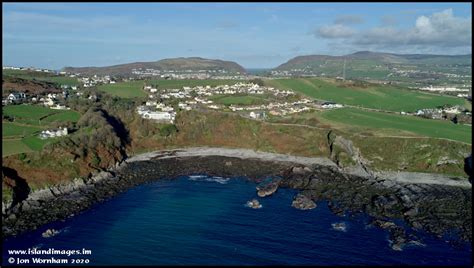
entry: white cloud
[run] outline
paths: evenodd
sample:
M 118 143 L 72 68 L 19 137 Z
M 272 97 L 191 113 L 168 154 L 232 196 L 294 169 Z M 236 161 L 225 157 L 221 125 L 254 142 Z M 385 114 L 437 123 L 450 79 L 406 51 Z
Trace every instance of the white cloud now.
M 330 39 L 345 38 L 344 41 L 355 45 L 371 47 L 377 49 L 385 49 L 407 47 L 425 47 L 425 50 L 442 50 L 442 48 L 463 48 L 472 50 L 472 22 L 471 17 L 466 18 L 454 16 L 452 9 L 445 10 L 428 16 L 423 15 L 418 17 L 411 27 L 405 29 L 396 27 L 393 25 L 387 25 L 380 27 L 376 27 L 361 31 L 356 36 L 354 30 L 346 26 L 334 24 L 335 25 L 324 26 L 319 29 L 319 36 Z
M 345 38 L 352 37 L 356 32 L 355 30 L 347 26 L 340 24 L 335 24 L 331 25 L 326 25 L 319 28 L 316 32 L 316 34 L 324 38 Z

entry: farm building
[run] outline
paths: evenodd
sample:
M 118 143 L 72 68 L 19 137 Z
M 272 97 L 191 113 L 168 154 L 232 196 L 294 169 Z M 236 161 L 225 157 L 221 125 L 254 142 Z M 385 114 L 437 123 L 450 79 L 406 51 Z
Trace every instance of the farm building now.
M 64 129 L 52 130 L 45 130 L 40 133 L 39 136 L 41 139 L 45 139 L 49 138 L 56 137 L 64 136 L 68 134 L 68 132 L 67 128 L 62 128 Z

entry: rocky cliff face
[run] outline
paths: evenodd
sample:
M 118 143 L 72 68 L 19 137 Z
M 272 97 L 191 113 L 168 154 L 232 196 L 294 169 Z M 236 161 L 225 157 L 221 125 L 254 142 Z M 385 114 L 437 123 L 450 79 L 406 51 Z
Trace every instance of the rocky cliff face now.
M 403 219 L 414 229 L 423 229 L 440 237 L 447 232 L 456 233 L 461 240 L 472 241 L 472 217 L 471 208 L 472 202 L 471 187 L 465 187 L 410 183 L 403 183 L 370 176 L 360 176 L 344 173 L 337 167 L 319 164 L 307 165 L 277 161 L 266 161 L 261 159 L 215 156 L 174 157 L 172 152 L 165 157 L 161 156 L 146 160 L 126 163 L 117 166 L 114 170 L 100 173 L 88 179 L 78 179 L 73 182 L 52 187 L 31 193 L 24 199 L 11 204 L 3 204 L 2 214 L 3 232 L 4 236 L 10 236 L 34 229 L 46 223 L 69 217 L 87 208 L 93 204 L 107 199 L 131 187 L 149 181 L 165 178 L 171 179 L 181 175 L 201 173 L 222 177 L 245 176 L 254 182 L 261 183 L 265 177 L 280 177 L 276 185 L 300 190 L 306 197 L 314 201 L 329 200 L 329 208 L 337 215 L 360 213 L 366 213 L 374 218 L 374 222 L 389 229 L 393 238 L 395 249 L 400 247 L 409 240 L 408 235 L 397 226 L 387 220 L 391 218 Z

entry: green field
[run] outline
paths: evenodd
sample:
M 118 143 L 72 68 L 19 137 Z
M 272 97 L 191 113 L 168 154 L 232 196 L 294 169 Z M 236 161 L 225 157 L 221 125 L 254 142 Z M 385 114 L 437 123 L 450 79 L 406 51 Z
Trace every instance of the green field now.
M 62 110 L 58 113 L 57 113 L 49 115 L 40 121 L 45 122 L 53 122 L 57 121 L 62 122 L 76 122 L 80 119 L 80 115 L 78 112 L 70 110 Z
M 276 88 L 291 89 L 316 99 L 331 101 L 347 105 L 391 111 L 398 111 L 413 112 L 419 109 L 426 108 L 433 108 L 447 104 L 452 105 L 465 105 L 466 100 L 459 98 L 422 93 L 410 90 L 402 89 L 389 86 L 376 85 L 372 85 L 366 88 L 358 87 L 347 87 L 318 79 L 278 79 L 265 81 L 265 83 Z
M 471 144 L 472 130 L 470 126 L 453 124 L 451 121 L 432 120 L 411 116 L 406 116 L 377 112 L 368 111 L 352 108 L 343 108 L 326 111 L 321 114 L 321 118 L 324 119 L 330 124 L 334 122 L 354 126 L 358 126 L 373 129 L 391 129 L 411 132 L 421 136 L 450 139 Z
M 4 107 L 3 108 L 3 114 L 6 115 L 13 117 L 25 118 L 30 119 L 38 120 L 51 114 L 59 112 L 57 111 L 59 110 L 54 110 L 43 106 L 33 105 L 9 105 Z
M 28 80 L 34 80 L 54 83 L 60 86 L 61 85 L 77 86 L 81 83 L 75 78 L 64 76 L 55 75 L 50 73 L 38 72 L 34 71 L 16 70 L 3 70 L 2 73 L 4 76 L 8 76 L 17 77 Z
M 123 98 L 129 98 L 146 97 L 147 95 L 145 91 L 143 89 L 144 85 L 144 81 L 131 81 L 129 82 L 124 82 L 120 83 L 112 84 L 99 85 L 98 88 L 99 90 L 109 94 L 115 96 Z
M 33 150 L 20 140 L 2 140 L 2 157 L 9 156 L 7 155 L 11 155 L 28 152 L 34 151 Z
M 219 104 L 230 105 L 234 104 L 235 105 L 255 105 L 267 103 L 267 101 L 263 95 L 256 96 L 250 95 L 241 96 L 223 95 L 214 95 L 209 98 L 209 99 L 214 101 L 215 103 Z
M 25 125 L 19 125 L 15 123 L 7 122 L 2 122 L 2 137 L 23 136 L 25 136 L 30 135 L 43 129 L 43 128 L 35 126 Z
M 73 122 L 77 122 L 81 116 L 78 112 L 71 110 L 59 110 L 51 109 L 47 107 L 35 105 L 9 105 L 4 107 L 3 108 L 3 114 L 15 118 L 15 123 L 20 123 L 32 125 L 46 125 L 51 122 L 57 121 L 64 122 L 68 121 Z
M 152 80 L 141 80 L 125 82 L 122 82 L 114 84 L 99 85 L 98 89 L 109 94 L 123 98 L 147 97 L 147 92 L 143 90 L 144 84 L 155 86 L 158 90 L 163 89 L 173 89 L 177 88 L 180 89 L 185 86 L 193 87 L 196 86 L 208 86 L 226 85 L 224 84 L 230 85 L 240 82 L 237 80 L 223 80 L 207 79 L 205 80 L 193 79 L 173 80 L 157 79 Z
M 185 86 L 191 87 L 200 86 L 206 86 L 231 85 L 235 84 L 239 82 L 246 82 L 238 80 L 220 79 L 192 79 L 172 80 L 168 80 L 162 79 L 158 80 L 154 79 L 155 80 L 148 80 L 146 84 L 157 86 L 158 89 L 163 89 L 178 88 L 180 89 Z
M 5 149 L 2 151 L 4 156 L 25 152 L 41 150 L 45 144 L 50 142 L 53 139 L 42 140 L 37 137 L 39 131 L 50 128 L 52 122 L 77 122 L 81 116 L 78 112 L 70 110 L 55 110 L 40 106 L 30 105 L 11 105 L 3 107 L 3 114 L 15 119 L 13 122 L 2 121 L 2 143 Z

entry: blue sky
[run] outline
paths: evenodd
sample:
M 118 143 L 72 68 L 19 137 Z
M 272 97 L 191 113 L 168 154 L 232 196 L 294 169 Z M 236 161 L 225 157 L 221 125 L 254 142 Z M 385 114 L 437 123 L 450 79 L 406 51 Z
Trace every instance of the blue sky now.
M 30 66 L 57 69 L 67 66 L 102 66 L 141 61 L 153 61 L 165 58 L 194 56 L 235 61 L 247 68 L 265 68 L 274 67 L 298 55 L 320 54 L 341 55 L 363 50 L 402 53 L 470 54 L 472 50 L 472 3 L 222 3 L 3 3 L 3 55 L 3 65 Z

